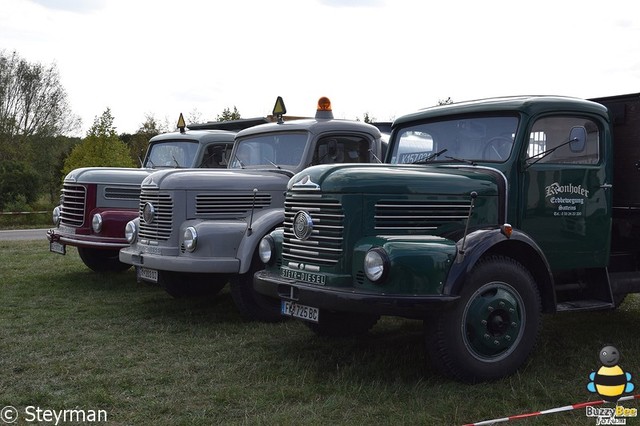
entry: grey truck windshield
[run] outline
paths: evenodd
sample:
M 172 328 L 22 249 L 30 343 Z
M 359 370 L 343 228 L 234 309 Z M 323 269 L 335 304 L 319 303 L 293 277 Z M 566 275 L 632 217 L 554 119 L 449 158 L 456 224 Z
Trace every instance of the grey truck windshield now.
M 255 166 L 283 166 L 290 169 L 293 166 L 299 165 L 302 161 L 308 139 L 308 133 L 278 133 L 272 134 L 258 135 L 237 141 L 237 146 L 235 154 L 231 160 L 230 168 L 243 168 Z
M 438 161 L 503 162 L 507 160 L 511 154 L 519 119 L 514 116 L 484 116 L 482 117 L 466 117 L 461 119 L 438 121 L 433 121 L 398 129 L 393 147 L 392 163 L 401 164 Z
M 167 141 L 154 143 L 151 147 L 144 166 L 149 168 L 172 167 L 170 168 L 193 167 L 194 160 L 197 153 L 199 145 L 197 141 L 190 141 L 179 140 L 175 141 Z

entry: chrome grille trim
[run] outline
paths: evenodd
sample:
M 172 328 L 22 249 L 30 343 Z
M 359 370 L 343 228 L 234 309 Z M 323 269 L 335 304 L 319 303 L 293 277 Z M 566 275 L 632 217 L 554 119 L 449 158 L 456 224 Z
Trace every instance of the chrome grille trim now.
M 173 201 L 170 194 L 161 193 L 156 189 L 145 189 L 143 188 L 140 195 L 140 203 L 139 214 L 140 222 L 138 238 L 142 239 L 157 240 L 169 240 L 172 229 L 173 205 Z M 146 223 L 143 218 L 143 211 L 144 207 L 147 202 L 152 203 L 155 208 L 155 218 L 151 224 Z
M 139 187 L 105 187 L 104 192 L 104 197 L 107 199 L 117 199 L 134 200 L 138 200 L 141 192 Z
M 342 258 L 343 250 L 344 216 L 341 204 L 338 200 L 322 197 L 317 194 L 287 193 L 285 201 L 285 214 L 282 253 L 283 262 L 308 262 L 317 265 L 334 265 Z M 296 213 L 302 210 L 308 212 L 312 218 L 313 230 L 308 239 L 303 241 L 296 238 L 293 232 L 293 219 Z
M 248 192 L 243 194 L 231 194 L 227 193 L 213 194 L 200 194 L 196 195 L 196 216 L 201 215 L 206 215 L 218 213 L 225 213 L 246 214 L 255 206 L 255 209 L 269 207 L 272 201 L 270 193 L 255 193 L 255 205 L 254 203 L 254 196 L 253 192 Z
M 63 200 L 61 206 L 61 219 L 60 223 L 67 226 L 76 227 L 80 227 L 84 224 L 86 197 L 86 187 L 79 185 L 64 184 L 61 192 L 63 197 Z
M 423 202 L 417 202 L 413 200 L 380 200 L 375 205 L 375 213 L 374 217 L 375 225 L 375 230 L 416 231 L 425 231 L 434 230 L 445 224 L 455 222 L 464 221 L 468 216 L 471 205 L 469 198 L 459 200 L 444 200 L 440 201 L 430 200 L 426 200 Z

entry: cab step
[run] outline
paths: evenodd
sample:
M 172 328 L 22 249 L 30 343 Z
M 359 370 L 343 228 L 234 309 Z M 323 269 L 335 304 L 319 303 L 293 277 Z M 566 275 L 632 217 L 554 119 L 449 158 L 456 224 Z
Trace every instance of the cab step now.
M 585 311 L 597 310 L 614 309 L 614 303 L 610 302 L 606 302 L 601 300 L 589 299 L 583 300 L 575 300 L 562 302 L 557 304 L 557 312 Z

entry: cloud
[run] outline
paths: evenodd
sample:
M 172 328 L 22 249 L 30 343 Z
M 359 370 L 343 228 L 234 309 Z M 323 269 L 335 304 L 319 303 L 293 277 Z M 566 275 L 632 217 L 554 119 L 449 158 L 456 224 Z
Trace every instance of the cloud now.
M 85 0 L 81 1 L 73 0 L 30 0 L 49 9 L 68 11 L 78 13 L 89 13 L 103 8 L 105 4 L 105 0 Z

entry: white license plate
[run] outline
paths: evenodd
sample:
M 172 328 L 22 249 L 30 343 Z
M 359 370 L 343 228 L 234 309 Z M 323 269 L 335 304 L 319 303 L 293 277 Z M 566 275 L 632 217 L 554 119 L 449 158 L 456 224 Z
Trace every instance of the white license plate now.
M 66 254 L 66 247 L 65 245 L 61 243 L 56 241 L 52 241 L 51 243 L 50 241 L 50 252 L 52 252 L 64 255 Z
M 141 267 L 137 269 L 138 278 L 155 283 L 159 282 L 158 281 L 158 271 L 156 270 Z
M 281 268 L 281 276 L 285 278 L 293 279 L 297 281 L 301 281 L 313 284 L 325 285 L 326 281 L 326 276 L 321 274 L 312 273 L 304 271 L 300 271 L 283 268 Z
M 319 309 L 314 307 L 303 305 L 298 304 L 294 302 L 282 300 L 281 305 L 281 311 L 282 315 L 289 316 L 301 319 L 308 321 L 317 323 L 319 320 Z
M 68 226 L 63 225 L 59 225 L 57 229 L 59 233 L 71 234 L 75 234 L 76 233 L 76 229 Z

